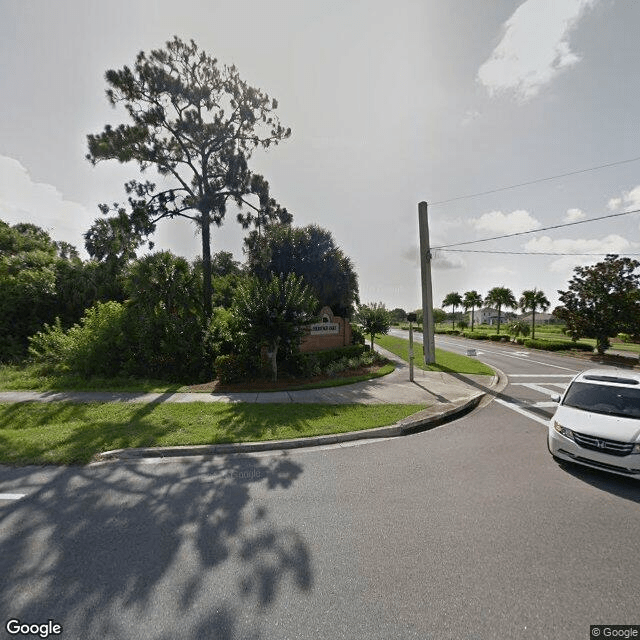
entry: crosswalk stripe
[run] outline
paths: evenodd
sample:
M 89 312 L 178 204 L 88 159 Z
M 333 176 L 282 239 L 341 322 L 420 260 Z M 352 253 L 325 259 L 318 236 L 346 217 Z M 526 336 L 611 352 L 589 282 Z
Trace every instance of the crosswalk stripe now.
M 519 413 L 524 416 L 536 421 L 545 426 L 548 426 L 548 421 L 518 406 L 498 398 L 494 401 L 514 411 Z

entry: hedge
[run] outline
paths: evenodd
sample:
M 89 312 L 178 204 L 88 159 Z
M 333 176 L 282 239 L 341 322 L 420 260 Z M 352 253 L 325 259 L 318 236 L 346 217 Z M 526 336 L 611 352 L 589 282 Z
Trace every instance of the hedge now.
M 593 347 L 587 344 L 570 341 L 553 341 L 534 339 L 524 339 L 524 347 L 552 351 L 573 350 L 577 350 L 589 352 L 593 352 Z

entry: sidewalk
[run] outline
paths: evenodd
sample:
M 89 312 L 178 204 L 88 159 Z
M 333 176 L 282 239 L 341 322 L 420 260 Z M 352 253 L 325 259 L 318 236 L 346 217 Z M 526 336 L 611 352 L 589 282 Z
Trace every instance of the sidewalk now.
M 501 375 L 489 376 L 428 372 L 414 367 L 414 382 L 409 381 L 409 365 L 393 354 L 377 346 L 379 352 L 395 364 L 396 368 L 391 374 L 367 381 L 331 388 L 292 391 L 232 393 L 180 393 L 176 392 L 158 393 L 88 392 L 73 391 L 69 392 L 6 391 L 0 393 L 0 402 L 11 403 L 28 401 L 49 402 L 103 403 L 108 402 L 149 403 L 175 402 L 179 403 L 210 402 L 355 404 L 425 404 L 428 408 L 393 425 L 370 430 L 292 440 L 220 445 L 118 450 L 103 453 L 99 457 L 103 459 L 119 458 L 162 457 L 181 455 L 202 455 L 283 449 L 330 444 L 352 440 L 406 435 L 453 419 L 478 405 L 488 390 L 495 391 L 507 383 Z

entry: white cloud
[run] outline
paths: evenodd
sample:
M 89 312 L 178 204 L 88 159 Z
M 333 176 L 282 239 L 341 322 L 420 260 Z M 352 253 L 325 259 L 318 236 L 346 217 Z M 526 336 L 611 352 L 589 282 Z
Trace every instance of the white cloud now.
M 587 8 L 599 0 L 526 0 L 516 10 L 504 25 L 504 35 L 488 59 L 478 70 L 477 78 L 488 90 L 490 95 L 505 91 L 513 91 L 519 100 L 525 101 L 533 97 L 562 70 L 574 66 L 580 61 L 580 57 L 570 49 L 567 37 Z
M 100 214 L 98 211 L 91 213 L 81 204 L 64 199 L 63 195 L 52 185 L 34 182 L 25 167 L 18 161 L 10 157 L 0 156 L 0 219 L 10 224 L 29 222 L 41 227 L 50 233 L 53 240 L 66 241 L 74 245 L 81 254 L 85 255 L 83 234 Z
M 586 218 L 586 214 L 581 210 L 577 208 L 572 208 L 567 210 L 564 220 L 566 222 L 575 222 Z
M 551 261 L 548 267 L 550 271 L 563 273 L 572 270 L 575 266 L 594 263 L 603 259 L 606 254 L 624 254 L 636 249 L 636 245 L 618 234 L 611 234 L 602 239 L 553 239 L 548 236 L 537 237 L 530 240 L 524 245 L 524 250 L 539 253 L 553 253 L 566 254 Z M 570 255 L 572 254 L 592 254 L 590 255 Z
M 498 211 L 494 211 L 484 214 L 478 218 L 471 218 L 468 222 L 479 231 L 483 231 L 502 234 L 507 234 L 533 230 L 541 226 L 540 222 L 534 218 L 525 210 L 516 210 L 508 214 Z
M 631 190 L 622 194 L 622 196 L 611 198 L 608 203 L 608 208 L 611 210 L 617 210 L 622 209 L 625 211 L 631 211 L 640 209 L 640 184 Z
M 623 201 L 622 198 L 616 197 L 610 199 L 607 206 L 608 208 L 609 209 L 613 211 L 618 210 L 621 206 Z

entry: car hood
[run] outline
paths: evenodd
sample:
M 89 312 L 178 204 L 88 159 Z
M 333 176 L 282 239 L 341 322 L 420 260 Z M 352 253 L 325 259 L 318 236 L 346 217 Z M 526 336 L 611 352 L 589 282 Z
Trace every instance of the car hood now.
M 557 409 L 551 421 L 552 426 L 555 420 L 565 427 L 580 433 L 622 442 L 640 442 L 640 420 L 632 418 L 627 418 L 594 413 L 560 405 Z

